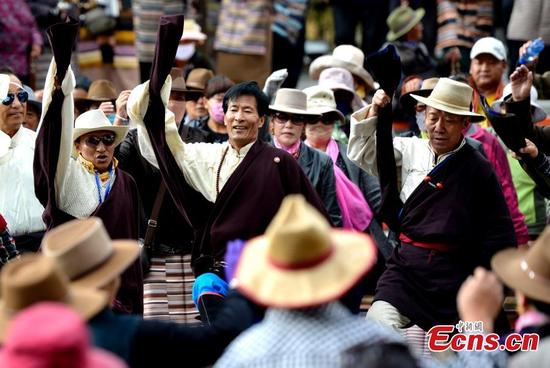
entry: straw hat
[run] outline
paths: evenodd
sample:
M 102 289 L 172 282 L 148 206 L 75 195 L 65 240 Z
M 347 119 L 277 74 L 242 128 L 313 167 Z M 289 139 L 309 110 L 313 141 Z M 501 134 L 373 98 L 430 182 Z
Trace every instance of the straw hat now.
M 309 77 L 317 81 L 321 72 L 325 69 L 332 67 L 340 67 L 349 71 L 354 75 L 365 82 L 366 85 L 372 89 L 375 89 L 374 81 L 371 75 L 364 69 L 364 53 L 357 47 L 350 45 L 341 45 L 336 47 L 331 55 L 320 56 L 311 63 L 309 69 Z
M 94 316 L 108 305 L 107 295 L 102 291 L 78 287 L 70 285 L 67 277 L 52 259 L 36 254 L 24 254 L 19 261 L 12 262 L 3 267 L 0 277 L 1 283 L 0 314 L 0 342 L 4 340 L 9 323 L 16 313 L 36 303 L 46 301 L 53 301 L 67 304 L 82 316 L 86 320 Z
M 472 123 L 479 122 L 485 120 L 485 117 L 479 114 L 470 111 L 470 108 L 472 100 L 473 91 L 471 87 L 464 83 L 455 81 L 448 78 L 440 78 L 433 90 L 427 98 L 416 94 L 410 94 L 413 98 L 420 102 L 437 109 L 443 111 L 453 114 L 469 117 Z
M 331 229 L 327 221 L 308 203 L 302 195 L 289 195 L 283 201 L 279 210 L 268 227 L 264 235 L 250 240 L 243 250 L 235 275 L 238 287 L 244 294 L 260 305 L 281 308 L 302 308 L 316 306 L 338 299 L 349 290 L 371 269 L 376 259 L 376 249 L 370 237 L 362 233 Z
M 319 117 L 322 114 L 308 111 L 307 106 L 307 97 L 305 93 L 300 90 L 296 89 L 282 88 L 277 91 L 273 105 L 269 105 L 269 109 L 273 111 L 277 111 L 308 116 Z
M 313 86 L 307 88 L 303 90 L 307 97 L 307 107 L 308 111 L 320 114 L 330 116 L 334 116 L 333 120 L 339 120 L 343 123 L 345 122 L 345 118 L 343 114 L 337 109 L 336 103 L 333 92 L 331 89 L 319 86 Z
M 200 25 L 193 19 L 187 19 L 184 23 L 183 31 L 180 41 L 205 41 L 207 38 L 207 34 L 203 33 Z
M 203 91 L 206 87 L 208 80 L 214 76 L 213 72 L 209 69 L 203 68 L 196 68 L 191 70 L 187 77 L 186 82 L 187 88 L 191 90 L 196 90 Z
M 421 21 L 425 14 L 425 10 L 421 8 L 414 10 L 407 6 L 403 5 L 393 10 L 388 17 L 386 22 L 390 31 L 387 34 L 387 41 L 391 42 L 396 40 L 406 34 L 417 24 Z
M 98 288 L 106 285 L 133 263 L 139 255 L 139 247 L 136 240 L 111 240 L 105 229 L 102 220 L 96 217 L 92 217 L 84 220 L 72 220 L 51 230 L 45 234 L 41 246 L 44 256 L 52 258 L 68 276 L 73 285 Z
M 532 111 L 532 122 L 535 123 L 541 121 L 545 119 L 547 115 L 545 111 L 538 103 L 538 93 L 535 87 L 531 86 L 530 95 L 530 103 L 533 108 Z M 506 97 L 512 94 L 511 82 L 504 87 L 502 97 L 493 103 L 491 107 L 497 111 L 501 111 L 501 107 Z
M 86 324 L 77 313 L 63 304 L 50 302 L 41 302 L 26 309 L 20 313 L 13 319 L 6 337 L 6 342 L 0 353 L 0 367 L 50 367 L 59 366 L 60 362 L 64 362 L 64 367 L 95 368 L 122 368 L 127 366 L 123 361 L 110 352 L 92 346 L 88 329 Z
M 75 121 L 75 126 L 73 132 L 73 142 L 83 135 L 96 131 L 112 131 L 115 135 L 115 140 L 114 145 L 115 147 L 124 140 L 129 130 L 129 126 L 118 126 L 112 125 L 101 109 L 93 109 L 81 114 Z M 72 153 L 74 157 L 78 157 L 78 151 L 77 153 L 74 143 Z
M 521 292 L 530 298 L 548 303 L 550 303 L 550 227 L 547 227 L 531 247 L 515 248 L 511 248 L 501 251 L 494 255 L 491 261 L 492 268 L 505 284 L 510 287 Z
M 416 100 L 412 97 L 412 93 L 413 94 L 424 97 L 428 97 L 431 93 L 439 80 L 440 79 L 435 77 L 423 80 L 420 89 L 413 91 L 408 92 L 402 95 L 400 99 L 401 103 L 408 105 L 415 104 Z

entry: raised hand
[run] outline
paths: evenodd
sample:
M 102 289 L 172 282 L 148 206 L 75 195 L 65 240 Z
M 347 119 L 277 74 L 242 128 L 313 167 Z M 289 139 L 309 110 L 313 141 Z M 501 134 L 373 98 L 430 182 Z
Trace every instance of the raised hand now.
M 378 114 L 379 109 L 383 108 L 384 107 L 391 102 L 391 97 L 386 94 L 384 90 L 380 89 L 375 92 L 375 93 L 372 100 L 372 104 L 370 110 L 369 110 L 367 118 L 375 116 L 379 115 Z
M 538 149 L 536 145 L 531 141 L 529 139 L 525 139 L 526 145 L 526 146 L 520 149 L 520 153 L 526 154 L 530 156 L 532 158 L 536 158 L 538 155 Z
M 512 97 L 513 101 L 522 101 L 526 99 L 530 96 L 530 92 L 533 81 L 533 73 L 524 65 L 520 65 L 522 66 L 517 67 L 510 77 L 510 80 L 512 92 Z

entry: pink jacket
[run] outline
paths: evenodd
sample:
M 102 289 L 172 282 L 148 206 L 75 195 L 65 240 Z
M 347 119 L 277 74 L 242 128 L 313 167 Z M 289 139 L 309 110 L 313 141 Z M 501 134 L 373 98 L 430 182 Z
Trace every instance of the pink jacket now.
M 500 180 L 505 198 L 507 203 L 514 226 L 518 245 L 527 244 L 529 239 L 528 230 L 525 221 L 525 217 L 520 211 L 518 207 L 518 201 L 516 191 L 513 185 L 511 173 L 506 154 L 496 137 L 486 130 L 475 125 L 471 125 L 471 127 L 467 130 L 466 135 L 480 142 L 482 145 L 488 159 L 492 164 Z

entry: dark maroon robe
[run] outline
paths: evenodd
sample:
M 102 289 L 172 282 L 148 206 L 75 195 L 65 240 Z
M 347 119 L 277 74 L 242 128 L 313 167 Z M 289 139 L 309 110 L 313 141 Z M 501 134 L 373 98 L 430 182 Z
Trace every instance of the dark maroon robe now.
M 151 140 L 164 181 L 178 208 L 190 221 L 194 226 L 204 226 L 203 236 L 193 250 L 192 264 L 197 274 L 207 271 L 216 262 L 223 260 L 227 242 L 236 239 L 246 240 L 263 233 L 278 210 L 283 199 L 287 194 L 300 193 L 329 220 L 328 215 L 316 192 L 296 161 L 292 156 L 259 140 L 254 143 L 245 157 L 230 177 L 220 192 L 212 210 L 207 213 L 196 204 L 197 197 L 193 190 L 187 183 L 166 143 L 164 117 L 165 107 L 160 98 L 160 90 L 171 68 L 183 27 L 183 16 L 169 16 L 161 18 L 157 44 L 150 82 L 150 101 L 144 121 Z
M 61 136 L 61 109 L 64 97 L 61 89 L 53 91 L 52 100 L 37 136 L 34 163 L 35 194 L 45 208 L 43 218 L 47 226 L 48 230 L 75 218 L 57 207 L 55 188 L 55 180 Z M 115 172 L 116 178 L 108 196 L 91 215 L 101 218 L 110 237 L 114 239 L 138 239 L 139 205 L 139 199 L 136 185 L 133 179 L 123 171 L 116 168 Z M 122 312 L 142 314 L 143 310 L 143 278 L 140 264 L 138 260 L 122 274 L 121 287 L 117 296 L 116 309 Z M 52 47 L 60 46 L 65 48 L 69 55 L 72 48 L 58 41 L 54 34 L 52 41 Z M 58 27 L 68 33 L 72 32 L 74 26 L 70 24 L 59 24 Z M 65 75 L 68 65 L 58 65 L 58 76 Z M 89 190 L 89 188 L 82 188 L 82 190 Z

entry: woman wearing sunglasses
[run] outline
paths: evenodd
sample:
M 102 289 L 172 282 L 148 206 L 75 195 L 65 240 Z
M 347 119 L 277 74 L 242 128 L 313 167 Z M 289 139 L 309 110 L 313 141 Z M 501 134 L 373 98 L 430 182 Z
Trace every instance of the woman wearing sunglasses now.
M 102 219 L 111 238 L 116 239 L 137 239 L 140 216 L 139 198 L 136 185 L 131 176 L 118 168 L 117 160 L 113 158 L 115 147 L 123 141 L 129 129 L 127 126 L 113 126 L 103 112 L 97 108 L 81 114 L 74 122 L 74 116 L 72 92 L 76 86 L 73 73 L 69 66 L 72 47 L 78 27 L 77 23 L 64 23 L 53 26 L 48 30 L 54 53 L 54 57 L 45 84 L 43 100 L 44 116 L 37 137 L 34 170 L 36 194 L 45 207 L 44 218 L 49 229 L 76 218 L 83 219 L 96 215 Z M 143 313 L 143 280 L 139 259 L 123 273 L 121 289 L 118 294 L 115 309 L 123 313 Z
M 340 209 L 336 200 L 335 178 L 332 163 L 329 157 L 302 143 L 302 139 L 306 122 L 318 119 L 321 115 L 307 110 L 306 96 L 302 90 L 283 88 L 277 91 L 273 105 L 269 105 L 271 118 L 270 126 L 274 146 L 289 153 L 295 158 L 302 169 L 315 188 L 327 211 L 334 226 L 342 226 L 342 221 Z
M 28 94 L 24 91 L 20 80 L 14 74 L 0 74 L 0 176 L 2 180 L 0 186 L 0 211 L 5 217 L 10 226 L 10 230 L 20 250 L 27 251 L 36 251 L 39 247 L 44 231 L 46 227 L 42 218 L 44 208 L 37 199 L 35 195 L 33 177 L 33 162 L 35 146 L 36 133 L 22 126 L 26 113 Z

